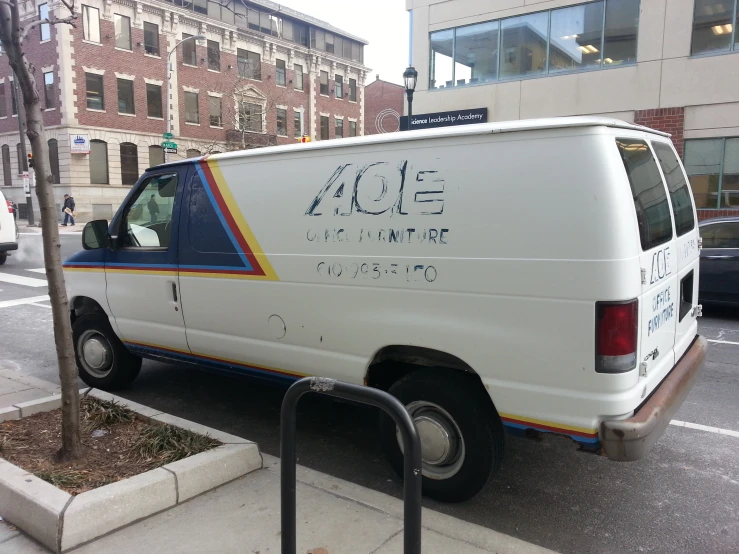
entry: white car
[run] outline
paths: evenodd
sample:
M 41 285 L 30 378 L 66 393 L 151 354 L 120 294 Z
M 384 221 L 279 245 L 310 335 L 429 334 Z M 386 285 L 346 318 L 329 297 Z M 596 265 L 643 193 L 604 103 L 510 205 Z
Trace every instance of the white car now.
M 17 226 L 14 215 L 11 210 L 1 190 L 0 193 L 0 266 L 6 262 L 8 255 L 8 251 L 17 250 L 18 246 L 17 242 L 18 236 Z

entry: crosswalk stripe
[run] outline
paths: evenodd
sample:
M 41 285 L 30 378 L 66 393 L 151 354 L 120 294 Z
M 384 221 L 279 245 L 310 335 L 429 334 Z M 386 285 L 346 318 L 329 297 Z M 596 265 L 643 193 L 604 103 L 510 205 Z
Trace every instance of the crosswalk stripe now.
M 25 298 L 4 301 L 0 301 L 0 308 L 4 308 L 9 307 L 27 304 L 32 304 L 38 302 L 43 302 L 51 300 L 48 295 L 43 295 L 45 296 L 40 296 Z
M 26 270 L 26 271 L 43 274 L 46 274 L 46 269 L 42 267 L 43 268 L 27 269 Z
M 6 273 L 0 273 L 0 282 L 4 282 L 21 285 L 35 287 L 43 287 L 47 286 L 47 281 L 44 279 L 39 279 L 27 277 Z

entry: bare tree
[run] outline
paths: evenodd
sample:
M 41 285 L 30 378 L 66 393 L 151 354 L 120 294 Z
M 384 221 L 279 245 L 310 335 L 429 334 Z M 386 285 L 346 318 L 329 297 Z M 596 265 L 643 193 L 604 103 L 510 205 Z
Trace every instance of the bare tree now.
M 80 415 L 79 394 L 77 381 L 78 375 L 73 345 L 69 306 L 62 267 L 58 222 L 52 184 L 53 176 L 50 172 L 48 147 L 44 137 L 44 127 L 40 97 L 35 76 L 35 68 L 24 53 L 24 43 L 31 30 L 44 24 L 54 25 L 65 24 L 74 26 L 77 18 L 74 0 L 60 0 L 69 14 L 62 18 L 51 15 L 47 18 L 21 23 L 20 7 L 26 4 L 20 0 L 0 0 L 0 40 L 21 91 L 25 112 L 26 134 L 30 142 L 33 155 L 36 181 L 36 193 L 40 209 L 45 266 L 49 289 L 53 319 L 56 349 L 62 393 L 62 445 L 57 454 L 57 460 L 69 460 L 79 458 L 82 454 L 79 419 Z

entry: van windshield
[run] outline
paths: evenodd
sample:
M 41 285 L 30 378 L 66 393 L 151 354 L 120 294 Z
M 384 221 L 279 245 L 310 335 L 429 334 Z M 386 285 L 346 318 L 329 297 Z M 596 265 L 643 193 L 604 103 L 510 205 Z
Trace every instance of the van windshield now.
M 670 194 L 674 215 L 677 236 L 681 236 L 695 228 L 695 222 L 690 192 L 681 166 L 673 150 L 669 145 L 658 142 L 651 142 L 665 176 Z
M 642 250 L 647 251 L 672 239 L 672 223 L 666 190 L 656 162 L 646 142 L 641 140 L 627 139 L 617 139 L 617 144 L 629 181 L 636 211 L 639 228 Z

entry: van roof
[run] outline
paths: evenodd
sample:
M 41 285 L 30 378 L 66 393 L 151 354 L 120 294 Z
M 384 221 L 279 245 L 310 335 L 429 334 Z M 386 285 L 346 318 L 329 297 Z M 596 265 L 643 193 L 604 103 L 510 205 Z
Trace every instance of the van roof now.
M 549 129 L 602 126 L 642 131 L 670 138 L 670 134 L 613 118 L 590 116 L 579 116 L 577 117 L 563 117 L 520 120 L 447 127 L 344 138 L 340 140 L 330 140 L 274 146 L 214 154 L 205 157 L 221 160 L 252 157 L 265 155 L 337 148 L 360 144 L 379 144 L 431 138 L 462 136 Z M 180 160 L 162 165 L 171 166 L 202 158 L 191 158 L 187 160 Z

